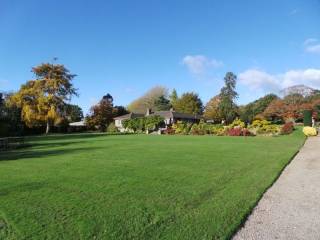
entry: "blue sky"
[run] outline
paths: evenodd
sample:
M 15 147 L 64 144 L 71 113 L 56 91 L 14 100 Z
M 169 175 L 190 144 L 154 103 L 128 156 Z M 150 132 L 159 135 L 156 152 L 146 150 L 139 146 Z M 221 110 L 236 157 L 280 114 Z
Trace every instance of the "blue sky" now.
M 271 91 L 275 92 L 284 87 L 302 83 L 320 89 L 320 0 L 286 0 L 250 1 L 178 0 L 94 1 L 30 0 L 26 1 L 0 0 L 0 89 L 6 91 L 18 89 L 21 84 L 32 78 L 31 67 L 41 63 L 50 61 L 55 57 L 59 58 L 58 62 L 66 65 L 74 73 L 78 74 L 73 83 L 79 90 L 80 98 L 73 98 L 72 102 L 80 105 L 85 111 L 103 95 L 109 93 L 113 95 L 115 104 L 126 105 L 155 85 L 163 85 L 170 89 L 176 88 L 178 92 L 196 91 L 205 102 L 218 93 L 223 83 L 223 76 L 228 71 L 233 71 L 238 77 L 239 104 L 245 103 Z

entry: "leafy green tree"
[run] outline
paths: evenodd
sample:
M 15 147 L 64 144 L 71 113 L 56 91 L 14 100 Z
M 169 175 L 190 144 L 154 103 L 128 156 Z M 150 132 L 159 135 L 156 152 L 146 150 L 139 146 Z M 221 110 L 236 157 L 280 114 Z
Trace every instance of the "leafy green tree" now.
M 178 99 L 179 98 L 177 93 L 176 89 L 173 89 L 173 90 L 169 97 L 171 106 L 175 109 L 175 106 Z
M 164 97 L 166 96 L 161 96 L 157 99 L 155 99 L 154 106 L 155 109 L 153 110 L 160 111 L 165 111 L 170 110 L 171 106 L 170 101 L 166 98 Z
M 69 101 L 73 95 L 77 95 L 76 89 L 73 86 L 72 81 L 76 75 L 70 73 L 68 69 L 62 64 L 57 64 L 45 63 L 31 69 L 35 75 L 35 79 L 29 81 L 21 86 L 20 90 L 12 96 L 11 95 L 10 102 L 11 104 L 21 108 L 22 119 L 28 127 L 39 126 L 46 124 L 46 133 L 49 133 L 51 126 L 59 123 L 63 118 L 66 101 Z
M 112 106 L 113 104 L 113 96 L 112 98 L 111 94 L 108 93 L 102 97 L 102 101 L 105 101 L 111 104 Z
M 283 99 L 286 104 L 295 105 L 299 105 L 305 103 L 306 101 L 303 95 L 298 93 L 291 93 L 293 94 L 286 95 Z
M 113 116 L 116 117 L 124 115 L 129 113 L 125 107 L 123 106 L 114 106 L 113 111 Z
M 12 136 L 21 135 L 23 131 L 23 125 L 21 119 L 21 109 L 13 105 L 9 105 L 8 102 L 9 97 L 10 99 L 10 94 L 8 94 L 0 93 L 0 136 Z
M 225 78 L 224 77 L 225 84 L 224 88 L 223 86 L 219 95 L 220 100 L 219 107 L 219 111 L 222 118 L 226 120 L 227 123 L 230 123 L 236 118 L 237 114 L 237 106 L 235 102 L 235 101 L 238 96 L 238 95 L 235 89 L 236 87 L 236 80 L 237 78 L 235 74 L 231 72 L 227 72 Z
M 272 101 L 278 99 L 278 96 L 274 94 L 268 94 L 244 106 L 241 106 L 239 110 L 240 119 L 245 122 L 252 122 L 254 119 L 258 114 L 262 114 Z
M 305 101 L 307 102 L 320 101 L 320 90 L 314 90 L 313 94 L 310 95 L 305 97 Z
M 175 105 L 175 110 L 178 112 L 193 114 L 202 114 L 203 110 L 203 104 L 197 93 L 192 92 L 188 92 L 183 94 L 182 94 L 180 98 L 177 101 Z
M 66 111 L 67 117 L 69 122 L 76 122 L 81 121 L 84 117 L 83 112 L 80 106 L 71 104 L 67 104 L 66 107 Z
M 6 110 L 5 112 L 5 103 L 4 94 L 2 93 L 0 93 L 0 119 L 4 118 Z

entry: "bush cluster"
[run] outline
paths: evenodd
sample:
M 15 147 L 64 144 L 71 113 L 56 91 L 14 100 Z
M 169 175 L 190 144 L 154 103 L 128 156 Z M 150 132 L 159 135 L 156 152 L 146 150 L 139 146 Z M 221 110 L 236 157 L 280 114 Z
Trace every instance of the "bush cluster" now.
M 117 127 L 115 126 L 115 122 L 114 124 L 113 122 L 109 124 L 106 130 L 106 132 L 111 133 L 118 133 L 119 131 Z
M 172 128 L 175 134 L 182 134 L 184 135 L 189 134 L 192 126 L 192 123 L 188 122 L 181 121 L 177 121 L 176 123 L 172 125 Z
M 219 124 L 216 124 L 206 123 L 202 120 L 198 123 L 192 123 L 188 122 L 178 121 L 165 131 L 166 134 L 179 134 L 186 135 L 190 134 L 195 135 L 217 135 L 222 136 L 220 135 L 225 135 L 226 131 L 225 127 Z
M 254 120 L 250 126 L 248 128 L 250 131 L 251 132 L 256 135 L 277 135 L 280 133 L 280 129 L 281 130 L 279 126 L 275 124 L 273 124 L 269 121 L 265 120 Z
M 254 134 L 250 132 L 247 128 L 236 127 L 228 129 L 227 135 L 230 136 L 254 136 Z
M 224 126 L 220 124 L 216 124 L 206 123 L 202 120 L 198 123 L 191 123 L 180 121 L 179 121 L 172 125 L 172 128 L 168 128 L 165 132 L 167 134 L 176 134 L 189 135 L 187 134 L 196 135 L 203 135 L 232 136 L 252 136 L 253 134 L 249 132 L 249 130 L 245 128 L 245 123 L 237 119 L 229 125 L 228 126 Z
M 303 128 L 303 133 L 307 136 L 317 136 L 317 129 L 312 127 L 307 126 Z
M 288 122 L 284 124 L 281 129 L 281 134 L 285 135 L 290 134 L 292 133 L 294 129 L 294 125 L 293 122 Z
M 163 125 L 164 125 L 164 118 L 156 115 L 151 115 L 153 116 L 149 116 L 138 118 L 128 119 L 123 121 L 123 126 L 127 129 L 134 132 L 142 132 L 146 130 L 156 130 Z
M 191 123 L 180 121 L 177 122 L 165 131 L 165 134 L 176 134 L 189 135 L 187 134 L 196 135 L 205 135 L 228 136 L 250 136 L 261 135 L 272 136 L 280 134 L 290 134 L 294 129 L 293 123 L 287 123 L 281 127 L 280 125 L 273 124 L 269 121 L 265 120 L 256 120 L 250 125 L 246 127 L 245 123 L 239 119 L 237 119 L 227 126 L 224 126 L 220 124 L 216 124 L 206 123 L 202 120 L 198 123 Z

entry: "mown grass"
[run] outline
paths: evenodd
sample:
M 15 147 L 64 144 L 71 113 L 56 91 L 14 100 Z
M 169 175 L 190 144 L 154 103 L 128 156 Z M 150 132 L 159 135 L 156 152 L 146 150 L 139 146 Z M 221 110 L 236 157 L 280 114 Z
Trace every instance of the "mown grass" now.
M 226 239 L 230 237 L 254 206 L 265 190 L 274 180 L 304 142 L 304 138 L 300 131 L 295 131 L 292 135 L 276 137 L 224 137 L 202 136 L 157 136 L 135 135 L 114 136 L 87 134 L 30 138 L 31 147 L 0 154 L 0 239 L 193 239 Z

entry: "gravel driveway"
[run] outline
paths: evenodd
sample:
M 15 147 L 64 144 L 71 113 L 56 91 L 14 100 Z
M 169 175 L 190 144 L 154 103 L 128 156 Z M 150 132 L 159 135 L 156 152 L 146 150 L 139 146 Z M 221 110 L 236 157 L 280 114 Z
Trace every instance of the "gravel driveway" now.
M 258 240 L 269 239 L 288 239 L 292 240 L 297 239 L 320 240 L 320 137 L 309 137 L 300 151 L 289 165 L 288 165 L 279 178 L 269 190 L 264 195 L 244 225 L 233 238 L 235 240 L 249 240 L 253 239 Z

